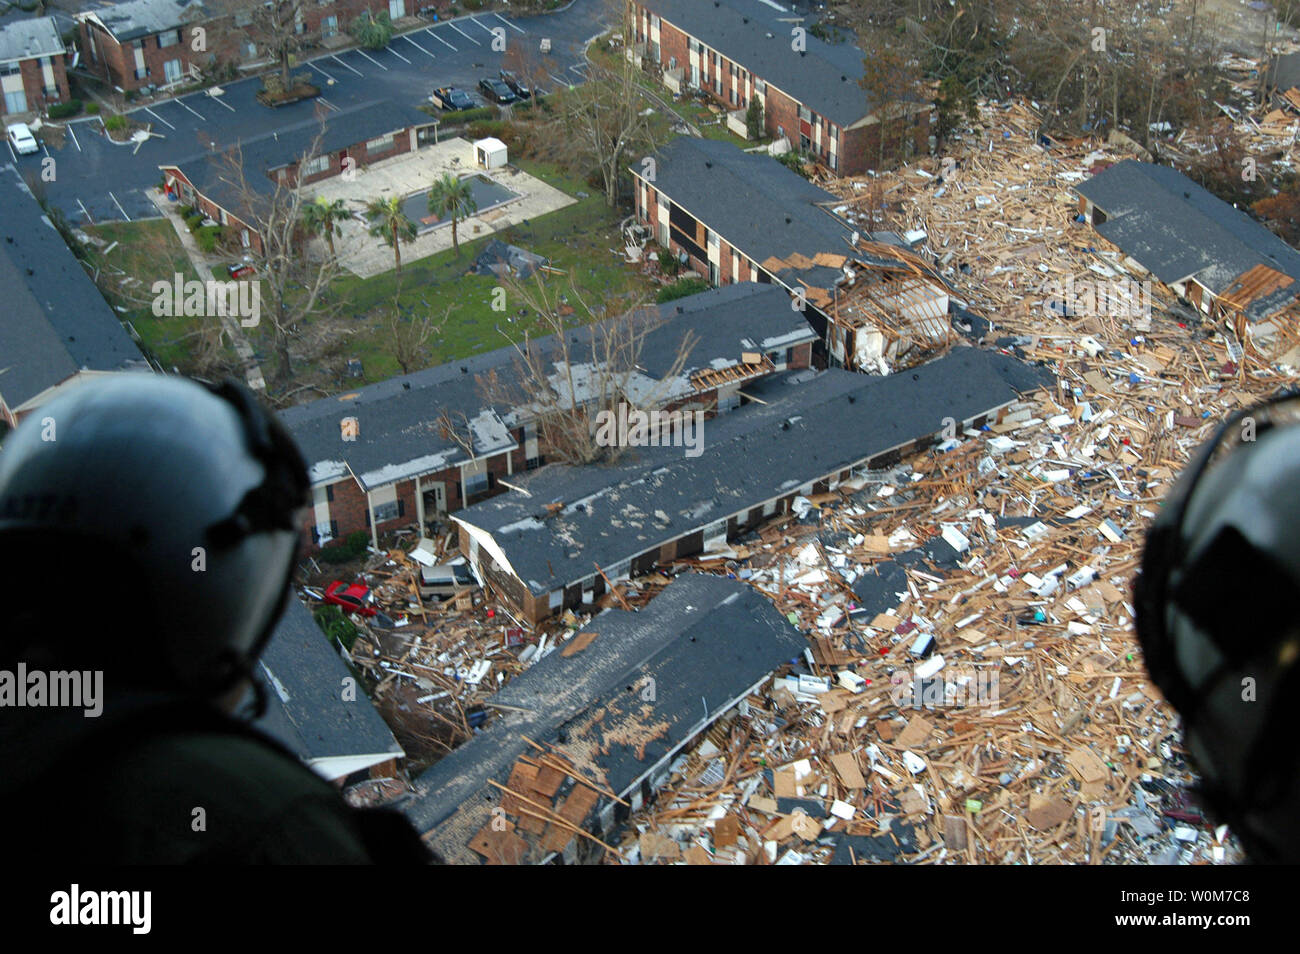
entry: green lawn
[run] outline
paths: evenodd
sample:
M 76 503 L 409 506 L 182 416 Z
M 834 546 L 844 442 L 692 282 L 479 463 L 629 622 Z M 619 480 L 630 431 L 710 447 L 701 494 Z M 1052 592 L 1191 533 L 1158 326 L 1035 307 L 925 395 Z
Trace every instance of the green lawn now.
M 99 286 L 108 301 L 137 330 L 143 346 L 168 370 L 174 365 L 184 368 L 189 363 L 190 345 L 186 337 L 195 330 L 198 319 L 187 317 L 160 317 L 153 315 L 149 301 L 152 283 L 161 280 L 171 283 L 178 272 L 184 281 L 198 278 L 172 226 L 166 219 L 87 225 L 83 230 L 109 243 L 103 249 L 88 243 L 86 261 L 91 267 L 99 270 Z M 114 241 L 119 245 L 105 253 Z
M 599 190 L 546 164 L 517 159 L 518 167 L 579 200 L 575 204 L 521 225 L 474 237 L 462 229 L 460 255 L 450 250 L 418 260 L 402 259 L 400 305 L 419 315 L 430 313 L 439 317 L 450 307 L 451 315 L 429 344 L 432 365 L 502 347 L 541 327 L 534 315 L 519 316 L 522 302 L 508 295 L 504 312 L 492 310 L 497 278 L 468 273 L 476 257 L 488 242 L 496 238 L 546 257 L 553 267 L 567 271 L 593 308 L 609 307 L 613 313 L 621 312 L 641 298 L 652 298 L 655 286 L 610 250 L 623 246 L 617 227 L 626 212 L 608 209 Z M 322 322 L 346 337 L 336 348 L 327 348 L 317 361 L 296 363 L 295 378 L 333 391 L 339 367 L 349 358 L 361 359 L 365 377 L 349 380 L 348 385 L 380 381 L 402 373 L 393 353 L 387 315 L 398 285 L 395 270 L 365 280 L 346 274 L 333 283 L 331 299 L 342 303 L 338 315 Z M 273 367 L 271 340 L 265 329 L 257 329 L 252 342 L 265 366 Z M 568 277 L 552 275 L 546 279 L 553 289 L 567 288 Z

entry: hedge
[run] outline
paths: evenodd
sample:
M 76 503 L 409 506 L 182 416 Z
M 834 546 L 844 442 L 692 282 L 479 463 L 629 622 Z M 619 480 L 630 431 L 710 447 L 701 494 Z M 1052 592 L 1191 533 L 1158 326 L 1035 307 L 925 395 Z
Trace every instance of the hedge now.
M 696 276 L 691 276 L 677 281 L 670 285 L 664 287 L 657 293 L 657 303 L 663 303 L 707 291 L 709 287 L 705 280 Z
M 78 99 L 73 99 L 66 102 L 50 107 L 48 114 L 49 118 L 54 120 L 67 118 L 77 115 L 82 111 L 83 105 L 82 101 Z

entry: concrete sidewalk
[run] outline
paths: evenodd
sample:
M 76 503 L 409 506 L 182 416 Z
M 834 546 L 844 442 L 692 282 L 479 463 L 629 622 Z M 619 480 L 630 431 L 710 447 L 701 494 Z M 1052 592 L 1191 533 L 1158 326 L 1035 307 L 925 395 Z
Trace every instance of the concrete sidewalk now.
M 179 203 L 170 201 L 152 189 L 149 194 L 151 199 L 160 212 L 172 225 L 201 281 L 216 280 L 212 269 L 225 267 L 228 258 L 204 253 L 198 246 L 193 235 L 179 213 Z M 251 345 L 246 338 L 238 321 L 231 315 L 220 315 L 220 319 L 225 333 L 229 336 L 236 353 L 242 364 L 247 384 L 253 390 L 266 390 L 266 382 Z

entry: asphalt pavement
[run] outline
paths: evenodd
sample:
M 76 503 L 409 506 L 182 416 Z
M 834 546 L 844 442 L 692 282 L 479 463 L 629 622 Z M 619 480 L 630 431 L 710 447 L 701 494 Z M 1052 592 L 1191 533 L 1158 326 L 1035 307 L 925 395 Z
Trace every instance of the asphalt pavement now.
M 380 51 L 354 49 L 320 55 L 296 68 L 310 70 L 323 93 L 315 99 L 273 109 L 260 105 L 254 97 L 262 82 L 257 76 L 221 87 L 220 96 L 205 90 L 131 109 L 132 118 L 150 124 L 158 136 L 141 143 L 116 144 L 105 136 L 99 117 L 86 117 L 68 124 L 69 134 L 62 148 L 19 157 L 6 147 L 0 161 L 11 161 L 23 175 L 44 176 L 47 198 L 78 224 L 157 217 L 157 210 L 146 194 L 162 180 L 159 166 L 205 151 L 211 141 L 221 148 L 314 118 L 319 105 L 332 110 L 383 100 L 414 106 L 427 103 L 430 91 L 439 86 L 457 85 L 479 102 L 478 79 L 496 75 L 507 53 L 493 46 L 521 44 L 531 59 L 544 65 L 551 87 L 582 81 L 585 68 L 584 45 L 598 32 L 598 0 L 578 0 L 558 13 L 516 19 L 495 13 L 482 13 L 434 23 L 396 37 Z M 551 39 L 551 52 L 543 57 L 539 47 L 543 38 Z

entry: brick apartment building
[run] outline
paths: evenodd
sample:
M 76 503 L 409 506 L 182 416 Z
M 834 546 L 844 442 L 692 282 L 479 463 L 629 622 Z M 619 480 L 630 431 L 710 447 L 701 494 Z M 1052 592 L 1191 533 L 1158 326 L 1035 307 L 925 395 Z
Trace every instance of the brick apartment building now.
M 914 254 L 908 239 L 891 232 L 869 232 L 834 212 L 840 200 L 766 155 L 748 153 L 726 142 L 681 136 L 657 151 L 653 167 L 639 158 L 630 165 L 637 216 L 661 246 L 717 286 L 746 282 L 773 283 L 803 300 L 805 317 L 823 340 L 828 362 L 848 368 L 881 371 L 880 360 L 897 367 L 948 345 L 952 334 L 949 290 L 931 266 Z
M 634 30 L 629 55 L 660 75 L 669 89 L 699 88 L 729 111 L 745 111 L 754 97 L 763 104 L 766 134 L 776 139 L 789 138 L 790 145 L 844 175 L 859 174 L 880 164 L 881 115 L 860 84 L 865 71 L 862 51 L 849 43 L 827 44 L 793 22 L 788 14 L 760 0 L 630 0 L 629 8 Z M 886 163 L 930 150 L 930 104 L 916 102 L 883 123 Z
M 377 535 L 415 522 L 420 528 L 440 516 L 502 492 L 510 478 L 547 464 L 547 450 L 530 415 L 523 406 L 486 402 L 480 381 L 495 375 L 508 379 L 515 371 L 516 348 L 511 346 L 357 389 L 340 397 L 322 399 L 283 411 L 281 416 L 308 460 L 315 498 L 304 542 L 310 549 L 363 529 Z M 709 416 L 739 408 L 746 400 L 741 388 L 780 371 L 809 367 L 815 334 L 780 291 L 747 285 L 707 292 L 658 307 L 662 324 L 646 336 L 629 390 L 656 394 L 661 410 L 701 411 Z M 589 367 L 578 360 L 590 356 L 589 327 L 573 332 L 581 341 L 570 353 L 579 376 Z M 677 351 L 688 329 L 698 338 L 683 368 L 672 374 Z M 530 343 L 541 355 L 559 354 L 551 337 Z M 447 419 L 463 432 L 458 437 L 447 432 Z
M 420 111 L 387 102 L 381 111 L 373 101 L 328 114 L 324 124 L 313 118 L 239 144 L 247 182 L 257 194 L 270 196 L 278 182 L 289 188 L 297 183 L 308 184 L 335 176 L 350 166 L 359 170 L 371 163 L 414 151 L 433 138 L 433 123 Z M 245 195 L 233 186 L 223 157 L 206 152 L 160 166 L 165 186 L 177 200 L 197 208 L 213 220 L 239 232 L 240 244 L 258 254 L 262 252 L 262 240 L 255 224 L 258 217 Z M 317 153 L 302 164 L 301 158 L 315 147 Z
M 11 22 L 0 28 L 0 89 L 3 93 L 0 103 L 0 115 L 16 116 L 39 111 L 68 100 L 69 92 L 65 66 L 65 47 L 52 16 Z
M 265 6 L 256 0 L 131 0 L 79 13 L 80 42 L 86 66 L 114 86 L 125 91 L 165 87 L 202 76 L 210 77 L 230 64 L 245 71 L 270 65 L 274 56 L 255 13 Z M 395 20 L 414 14 L 414 0 L 316 0 L 302 4 L 294 28 L 308 46 L 338 37 L 360 14 L 387 12 Z

